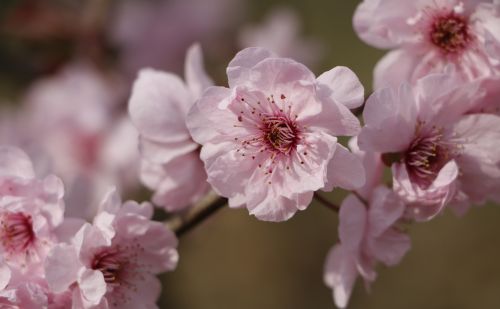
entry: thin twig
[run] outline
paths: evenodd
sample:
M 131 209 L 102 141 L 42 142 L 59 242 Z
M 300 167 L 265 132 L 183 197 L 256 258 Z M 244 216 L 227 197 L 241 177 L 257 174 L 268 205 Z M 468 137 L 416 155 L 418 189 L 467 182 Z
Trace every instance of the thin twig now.
M 339 212 L 340 207 L 337 205 L 331 202 L 317 192 L 314 193 L 314 198 L 323 205 L 327 207 L 329 209 L 337 213 Z
M 180 215 L 168 221 L 167 225 L 176 233 L 177 237 L 180 237 L 194 228 L 200 224 L 215 213 L 220 209 L 227 205 L 227 199 L 222 197 L 211 198 L 208 202 L 203 202 L 198 205 L 196 205 L 185 214 L 184 215 Z

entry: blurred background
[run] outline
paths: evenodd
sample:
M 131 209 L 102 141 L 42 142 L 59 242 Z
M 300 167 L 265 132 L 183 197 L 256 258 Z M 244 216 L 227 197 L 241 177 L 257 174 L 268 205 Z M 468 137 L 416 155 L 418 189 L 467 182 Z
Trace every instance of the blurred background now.
M 67 186 L 68 214 L 91 218 L 96 200 L 110 183 L 118 185 L 126 197 L 149 199 L 150 193 L 141 187 L 137 179 L 137 135 L 126 116 L 126 103 L 138 69 L 148 66 L 182 74 L 185 50 L 194 42 L 200 42 L 204 51 L 207 70 L 218 84 L 226 85 L 225 67 L 238 50 L 247 46 L 264 46 L 305 63 L 317 74 L 338 65 L 348 66 L 357 73 L 369 94 L 373 67 L 384 53 L 362 43 L 353 31 L 351 21 L 355 7 L 361 1 L 329 0 L 165 0 L 52 0 L 1 0 L 0 5 L 0 143 L 16 144 L 26 150 L 35 160 L 40 174 L 54 171 L 64 179 Z M 244 210 L 224 209 L 181 239 L 179 250 L 181 259 L 177 271 L 161 276 L 164 288 L 159 308 L 204 309 L 216 308 L 265 309 L 334 308 L 331 291 L 323 285 L 323 263 L 328 250 L 337 240 L 337 215 L 319 204 L 315 204 L 285 223 L 274 224 L 257 221 Z M 410 226 L 413 248 L 399 266 L 390 269 L 380 268 L 378 277 L 369 294 L 358 280 L 349 308 L 417 308 L 438 309 L 500 308 L 500 209 L 497 204 L 474 208 L 461 219 L 448 213 L 428 223 Z M 342 192 L 328 196 L 332 201 L 341 202 Z

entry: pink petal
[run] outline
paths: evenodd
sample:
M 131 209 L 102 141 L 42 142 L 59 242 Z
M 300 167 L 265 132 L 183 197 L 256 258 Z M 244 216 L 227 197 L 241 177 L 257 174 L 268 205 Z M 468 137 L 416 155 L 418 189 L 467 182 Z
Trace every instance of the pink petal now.
M 335 136 L 353 136 L 359 134 L 361 128 L 359 120 L 347 107 L 333 100 L 329 97 L 320 97 L 321 101 L 320 110 L 312 112 L 311 114 L 299 114 L 298 120 L 312 128 L 317 128 L 322 131 L 327 130 L 327 132 Z
M 253 67 L 258 63 L 267 58 L 276 57 L 274 53 L 266 49 L 258 47 L 251 47 L 243 50 L 236 54 L 236 55 L 231 61 L 228 66 L 227 71 L 229 87 L 232 88 L 248 78 L 249 70 Z
M 9 283 L 11 278 L 11 273 L 10 269 L 7 265 L 2 263 L 0 266 L 0 290 L 4 290 Z
M 200 199 L 209 191 L 210 187 L 207 181 L 207 176 L 202 162 L 196 153 L 190 153 L 174 160 L 162 167 L 162 177 L 160 182 L 154 187 L 155 191 L 152 201 L 157 205 L 164 207 L 167 211 L 178 211 L 194 203 Z M 148 170 L 143 170 L 141 176 L 144 177 Z
M 102 272 L 98 270 L 93 270 L 87 269 L 81 273 L 79 278 L 78 283 L 82 296 L 87 304 L 96 306 L 100 303 L 106 292 L 106 284 Z
M 9 146 L 0 146 L 0 177 L 19 177 L 24 178 L 31 179 L 35 177 L 34 170 L 30 158 L 21 150 L 17 148 Z
M 83 266 L 80 261 L 74 247 L 66 244 L 59 244 L 52 249 L 46 259 L 45 264 L 45 275 L 50 288 L 56 293 L 61 293 L 67 290 L 71 284 L 77 281 L 78 277 L 78 273 Z
M 339 144 L 337 144 L 334 154 L 328 165 L 327 179 L 328 180 L 323 190 L 330 191 L 335 187 L 340 187 L 349 190 L 353 190 L 362 187 L 365 182 L 365 170 L 359 157 L 353 154 L 343 146 Z
M 205 92 L 201 98 L 195 103 L 189 112 L 186 120 L 187 126 L 192 137 L 198 144 L 204 144 L 216 138 L 227 131 L 234 130 L 233 126 L 234 122 L 233 117 L 231 117 L 232 112 L 227 109 L 232 99 L 232 94 L 230 89 L 222 87 L 210 87 Z M 222 105 L 225 107 L 220 107 Z
M 414 134 L 417 117 L 415 100 L 413 98 L 409 85 L 403 84 L 400 88 L 398 93 L 389 88 L 384 88 L 373 93 L 368 99 L 363 112 L 363 117 L 365 121 L 365 126 L 358 137 L 358 144 L 361 150 L 370 151 L 385 153 L 388 152 L 399 152 L 405 150 L 412 139 Z M 394 132 L 398 132 L 397 138 L 394 137 Z
M 144 69 L 140 71 L 138 79 L 135 81 L 129 103 L 129 113 L 132 121 L 140 133 L 148 139 L 160 142 L 176 142 L 190 139 L 184 120 L 185 115 L 192 104 L 194 100 L 188 92 L 184 83 L 175 75 L 150 69 Z
M 207 74 L 204 69 L 203 60 L 203 56 L 200 44 L 194 44 L 188 49 L 185 64 L 185 77 L 188 88 L 189 87 L 190 91 L 194 98 L 199 98 L 205 89 L 214 84 L 211 78 Z
M 405 49 L 397 49 L 388 52 L 376 65 L 374 71 L 374 77 L 373 88 L 376 90 L 387 87 L 391 87 L 395 88 L 399 87 L 402 82 L 411 82 L 415 67 L 418 65 L 420 58 L 417 54 L 411 53 Z
M 365 184 L 360 188 L 355 190 L 366 200 L 370 200 L 374 189 L 380 184 L 382 180 L 382 176 L 384 167 L 382 162 L 380 153 L 372 152 L 365 152 L 359 149 L 357 141 L 357 137 L 352 137 L 349 142 L 349 147 L 354 155 L 358 156 L 362 161 L 363 166 L 365 171 Z
M 315 85 L 315 76 L 307 67 L 291 59 L 285 58 L 269 58 L 259 62 L 250 70 L 247 83 L 265 93 L 268 92 L 277 96 L 284 94 L 290 96 L 290 93 L 296 93 L 295 89 L 298 87 L 311 86 Z M 293 104 L 292 107 L 296 109 L 298 108 L 294 105 L 307 105 L 307 102 L 303 102 L 299 100 L 294 100 L 294 98 L 289 98 Z M 273 93 L 280 90 L 283 93 Z
M 399 264 L 401 260 L 411 247 L 411 241 L 408 235 L 404 234 L 393 229 L 390 229 L 385 232 L 379 237 L 373 240 L 371 247 L 371 252 L 375 258 L 383 263 L 388 266 L 393 266 Z
M 353 20 L 354 27 L 357 33 L 365 42 L 378 48 L 393 48 L 399 45 L 406 37 L 411 36 L 413 29 L 407 22 L 407 19 L 414 16 L 417 12 L 415 6 L 416 1 L 410 0 L 365 0 L 357 6 Z
M 345 106 L 350 109 L 356 108 L 360 106 L 364 103 L 364 88 L 355 73 L 346 67 L 338 66 L 322 74 L 317 78 L 318 90 L 320 96 L 329 96 L 334 101 L 344 105 Z
M 196 150 L 200 145 L 196 143 L 191 140 L 192 139 L 187 139 L 182 141 L 172 142 L 157 142 L 143 138 L 140 139 L 139 149 L 143 158 L 153 163 L 161 164 L 165 164 L 170 162 L 178 157 L 185 155 Z
M 370 221 L 369 232 L 372 237 L 378 237 L 392 226 L 396 221 L 402 217 L 405 209 L 405 205 L 391 190 L 384 186 L 380 186 L 375 189 L 372 197 L 369 210 L 369 223 Z
M 333 296 L 336 306 L 340 308 L 345 308 L 347 305 L 351 295 L 358 272 L 357 271 L 355 262 L 356 260 L 356 256 L 352 256 L 350 252 L 344 249 L 343 245 L 335 245 L 329 252 L 326 259 L 324 270 L 324 281 L 327 286 L 333 289 Z
M 345 250 L 348 250 L 354 254 L 360 251 L 360 247 L 366 231 L 367 217 L 367 211 L 363 203 L 354 195 L 350 195 L 345 198 L 341 205 L 339 216 L 339 235 L 340 241 Z
M 463 189 L 475 202 L 480 202 L 497 192 L 500 185 L 500 117 L 495 115 L 485 114 L 466 115 L 454 125 L 454 131 L 462 147 L 460 153 L 456 160 L 460 168 L 460 180 Z

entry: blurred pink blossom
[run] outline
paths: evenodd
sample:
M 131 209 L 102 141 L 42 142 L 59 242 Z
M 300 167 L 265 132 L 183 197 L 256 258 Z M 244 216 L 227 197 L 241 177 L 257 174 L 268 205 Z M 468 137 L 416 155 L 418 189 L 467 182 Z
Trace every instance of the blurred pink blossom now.
M 238 53 L 227 68 L 229 87 L 210 87 L 190 110 L 187 120 L 188 127 L 195 141 L 202 144 L 201 157 L 205 164 L 209 182 L 219 194 L 229 198 L 230 207 L 246 206 L 251 214 L 262 220 L 271 221 L 283 221 L 289 219 L 299 210 L 304 210 L 310 204 L 314 191 L 319 189 L 330 190 L 337 186 L 350 189 L 364 185 L 364 172 L 360 161 L 338 142 L 336 136 L 344 135 L 349 136 L 356 135 L 360 129 L 359 121 L 348 109 L 360 106 L 363 102 L 364 90 L 355 74 L 346 67 L 337 67 L 316 78 L 312 72 L 301 64 L 287 58 L 280 58 L 263 48 L 248 48 Z
M 387 86 L 398 86 L 400 82 L 404 80 L 412 82 L 432 72 L 439 73 L 444 72 L 449 65 L 455 66 L 457 72 L 463 81 L 469 81 L 480 77 L 491 76 L 498 76 L 500 72 L 500 5 L 498 1 L 486 0 L 482 1 L 471 0 L 365 0 L 358 7 L 354 16 L 354 26 L 361 39 L 374 47 L 393 49 L 376 66 L 374 76 L 374 88 L 378 89 Z
M 119 102 L 125 98 L 123 86 L 119 79 L 104 75 L 88 64 L 76 63 L 69 66 L 54 76 L 38 81 L 28 90 L 23 107 L 18 113 L 24 128 L 23 144 L 40 166 L 45 166 L 39 173 L 43 174 L 49 171 L 56 173 L 62 178 L 68 188 L 66 197 L 69 215 L 87 218 L 92 218 L 96 210 L 90 206 L 98 204 L 98 196 L 103 195 L 103 188 L 115 183 L 122 189 L 130 189 L 139 185 L 136 179 L 138 155 L 137 144 L 138 133 L 120 109 Z
M 179 65 L 184 57 L 185 51 L 193 42 L 210 43 L 214 47 L 219 47 L 228 40 L 225 34 L 233 23 L 239 19 L 242 11 L 244 2 L 240 0 L 186 0 L 152 1 L 142 0 L 144 1 L 121 1 L 112 22 L 110 36 L 120 49 L 121 55 L 121 61 L 128 75 L 134 78 L 138 71 L 144 67 L 174 71 L 181 70 Z M 217 39 L 218 43 L 214 44 Z
M 362 150 L 383 153 L 384 162 L 392 166 L 393 178 L 393 188 L 408 204 L 408 216 L 417 220 L 427 220 L 439 213 L 449 201 L 456 206 L 456 210 L 463 211 L 471 203 L 482 203 L 498 189 L 500 176 L 500 149 L 497 143 L 500 139 L 500 117 L 492 114 L 466 114 L 483 96 L 477 83 L 460 84 L 453 75 L 436 74 L 421 78 L 413 88 L 404 82 L 398 90 L 387 88 L 376 91 L 368 100 L 363 113 L 365 124 L 358 138 L 359 145 Z
M 275 9 L 268 14 L 264 22 L 257 25 L 248 26 L 242 29 L 239 36 L 240 47 L 262 47 L 270 50 L 283 57 L 289 57 L 309 65 L 314 65 L 319 61 L 322 53 L 322 47 L 319 41 L 312 39 L 305 39 L 301 38 L 301 21 L 296 12 L 289 8 L 284 7 Z
M 175 268 L 178 260 L 176 236 L 160 222 L 150 221 L 154 210 L 150 204 L 128 201 L 123 204 L 115 191 L 111 190 L 101 204 L 99 214 L 95 217 L 93 225 L 86 223 L 76 234 L 70 243 L 62 243 L 55 246 L 48 255 L 45 266 L 47 282 L 53 292 L 62 293 L 68 290 L 72 292 L 73 309 L 89 308 L 122 308 L 127 309 L 156 308 L 155 304 L 161 290 L 160 282 L 155 275 Z
M 41 179 L 36 178 L 32 164 L 27 155 L 20 149 L 8 146 L 0 146 L 0 251 L 3 262 L 11 268 L 22 273 L 29 273 L 33 275 L 41 274 L 44 259 L 53 244 L 57 242 L 56 229 L 63 222 L 64 205 L 63 200 L 64 190 L 62 182 L 55 176 L 51 175 Z
M 187 52 L 185 67 L 185 83 L 174 74 L 150 69 L 142 69 L 134 85 L 129 104 L 129 113 L 132 121 L 140 133 L 141 165 L 140 178 L 145 185 L 155 191 L 152 201 L 157 205 L 164 207 L 167 211 L 178 211 L 201 199 L 210 189 L 202 162 L 199 157 L 199 151 L 200 145 L 193 141 L 186 126 L 186 116 L 190 107 L 201 97 L 203 90 L 214 84 L 204 71 L 201 49 L 199 45 L 193 45 Z

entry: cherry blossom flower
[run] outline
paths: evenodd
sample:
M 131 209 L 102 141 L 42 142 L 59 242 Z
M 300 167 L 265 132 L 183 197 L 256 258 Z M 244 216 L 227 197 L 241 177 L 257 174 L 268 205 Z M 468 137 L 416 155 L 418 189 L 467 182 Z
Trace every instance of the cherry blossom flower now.
M 129 111 L 132 121 L 140 133 L 141 167 L 140 178 L 146 186 L 155 191 L 152 202 L 170 211 L 178 211 L 201 199 L 208 191 L 210 187 L 206 180 L 207 176 L 199 156 L 200 145 L 193 141 L 186 126 L 185 120 L 189 109 L 201 95 L 202 91 L 213 84 L 203 69 L 201 47 L 194 45 L 187 51 L 185 73 L 186 82 L 181 81 L 175 74 L 147 69 L 141 71 L 137 80 L 134 85 L 129 104 Z
M 356 278 L 360 275 L 368 286 L 376 277 L 375 267 L 377 262 L 381 262 L 387 266 L 393 266 L 399 263 L 410 247 L 410 238 L 399 230 L 397 224 L 404 214 L 405 205 L 391 190 L 381 184 L 383 166 L 380 154 L 362 151 L 358 148 L 356 138 L 352 138 L 349 145 L 354 154 L 361 158 L 366 172 L 366 183 L 362 188 L 356 189 L 357 196 L 351 194 L 342 203 L 339 214 L 339 234 L 340 242 L 331 249 L 326 260 L 324 274 L 324 281 L 333 291 L 333 295 L 336 305 L 341 308 L 346 307 L 350 297 Z
M 368 208 L 354 195 L 348 196 L 341 205 L 339 216 L 339 232 L 340 244 L 335 245 L 328 254 L 325 265 L 324 278 L 326 285 L 333 289 L 333 295 L 336 305 L 340 308 L 345 308 L 349 300 L 356 278 L 360 275 L 368 285 L 376 279 L 375 265 L 378 261 L 388 266 L 393 266 L 399 263 L 410 247 L 410 240 L 408 236 L 400 231 L 394 225 L 403 214 L 405 206 L 392 191 L 382 185 L 374 190 L 372 199 L 369 204 Z
M 27 155 L 18 148 L 7 146 L 0 146 L 0 251 L 5 264 L 21 272 L 35 274 L 40 273 L 43 261 L 48 251 L 57 240 L 56 229 L 63 221 L 64 205 L 62 198 L 64 193 L 62 182 L 55 176 L 51 175 L 41 179 L 36 179 L 31 161 Z
M 318 62 L 322 53 L 322 46 L 318 41 L 311 39 L 304 39 L 300 37 L 301 25 L 300 17 L 292 9 L 285 7 L 275 9 L 269 13 L 264 22 L 258 25 L 244 27 L 239 35 L 239 40 L 241 48 L 258 46 L 268 49 L 283 57 L 289 57 L 309 65 L 313 65 Z
M 124 98 L 121 81 L 110 77 L 108 78 L 91 66 L 83 63 L 73 63 L 55 75 L 38 81 L 29 89 L 24 101 L 25 105 L 20 113 L 31 137 L 20 142 L 42 169 L 40 173 L 54 172 L 62 178 L 68 189 L 66 196 L 69 215 L 90 219 L 97 211 L 90 206 L 98 204 L 98 199 L 103 193 L 103 188 L 115 183 L 122 189 L 132 189 L 138 185 L 136 178 L 138 166 L 137 133 L 124 112 L 120 113 L 118 103 Z
M 10 270 L 5 264 L 0 267 L 0 307 L 11 309 L 37 309 L 41 308 L 56 309 L 64 309 L 71 308 L 71 293 L 65 292 L 59 294 L 55 294 L 51 292 L 43 276 L 38 276 L 31 273 L 22 274 L 14 269 Z
M 70 290 L 72 294 L 73 308 L 81 309 L 96 308 L 156 308 L 155 303 L 160 294 L 161 286 L 155 275 L 175 268 L 178 260 L 178 255 L 176 250 L 177 242 L 176 236 L 160 222 L 151 221 L 153 209 L 150 203 L 139 204 L 130 200 L 122 205 L 116 191 L 112 190 L 107 195 L 100 207 L 101 211 L 95 218 L 93 225 L 87 223 L 79 230 L 70 243 L 57 244 L 48 255 L 45 266 L 47 283 L 53 292 L 60 293 Z
M 452 202 L 460 212 L 469 203 L 482 203 L 497 190 L 500 177 L 500 151 L 496 141 L 500 140 L 500 117 L 490 114 L 465 114 L 483 95 L 476 83 L 464 84 L 458 83 L 455 76 L 436 74 L 421 78 L 413 88 L 404 82 L 398 90 L 387 88 L 376 91 L 367 101 L 363 115 L 365 126 L 359 136 L 359 145 L 362 150 L 383 153 L 383 160 L 392 167 L 393 177 L 393 189 L 409 204 L 407 208 L 411 218 L 418 220 L 429 220 L 439 213 L 448 202 Z
M 385 56 L 376 66 L 374 76 L 374 88 L 378 89 L 387 86 L 398 86 L 401 81 L 406 80 L 412 82 L 430 73 L 443 73 L 449 65 L 455 66 L 458 74 L 465 82 L 481 77 L 499 75 L 500 53 L 500 5 L 497 1 L 485 0 L 481 1 L 469 0 L 365 0 L 358 7 L 354 16 L 354 26 L 360 38 L 369 44 L 379 48 L 394 49 Z
M 303 65 L 287 58 L 280 58 L 263 48 L 248 48 L 238 53 L 228 66 L 229 87 L 209 87 L 192 108 L 187 119 L 188 127 L 195 141 L 202 144 L 201 157 L 205 164 L 209 182 L 219 194 L 229 198 L 230 207 L 246 206 L 251 214 L 262 220 L 273 221 L 285 221 L 299 210 L 305 209 L 311 201 L 313 192 L 319 189 L 332 190 L 335 185 L 348 189 L 364 185 L 364 174 L 361 162 L 344 147 L 338 143 L 336 136 L 342 135 L 351 136 L 359 133 L 359 121 L 348 109 L 360 106 L 363 102 L 363 87 L 353 72 L 344 67 L 337 67 L 317 77 Z

